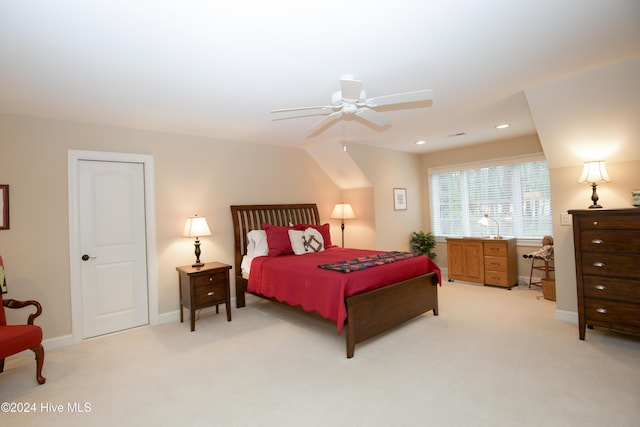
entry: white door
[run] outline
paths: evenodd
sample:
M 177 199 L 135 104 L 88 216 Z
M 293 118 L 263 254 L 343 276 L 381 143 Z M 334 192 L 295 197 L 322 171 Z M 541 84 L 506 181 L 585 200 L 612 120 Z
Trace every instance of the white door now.
M 79 248 L 81 253 L 80 270 L 81 279 L 83 332 L 84 339 L 148 324 L 149 320 L 145 220 L 144 165 L 139 163 L 81 160 L 78 165 Z

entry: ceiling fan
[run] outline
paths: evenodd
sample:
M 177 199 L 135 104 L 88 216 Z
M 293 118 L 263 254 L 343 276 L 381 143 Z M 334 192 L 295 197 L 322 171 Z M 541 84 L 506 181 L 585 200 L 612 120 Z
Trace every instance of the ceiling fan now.
M 381 128 L 390 125 L 390 121 L 382 114 L 373 109 L 380 107 L 428 101 L 433 99 L 433 90 L 423 90 L 393 94 L 371 98 L 367 98 L 365 92 L 362 88 L 364 82 L 354 79 L 353 75 L 345 75 L 340 79 L 341 89 L 333 94 L 331 98 L 332 105 L 324 106 L 313 106 L 272 110 L 271 113 L 277 113 L 318 109 L 332 112 L 319 113 L 328 115 L 309 128 L 306 137 L 316 136 L 331 125 L 345 116 L 358 118 Z

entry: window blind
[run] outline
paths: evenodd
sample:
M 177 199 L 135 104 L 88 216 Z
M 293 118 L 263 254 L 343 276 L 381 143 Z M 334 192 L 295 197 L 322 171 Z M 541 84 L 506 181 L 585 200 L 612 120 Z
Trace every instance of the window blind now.
M 477 222 L 487 213 L 499 223 L 501 236 L 508 236 L 526 239 L 540 239 L 545 235 L 552 235 L 552 219 L 549 172 L 547 161 L 517 158 L 512 160 L 495 161 L 490 165 L 475 164 L 444 169 L 430 169 L 431 209 L 432 234 L 440 237 L 459 236 L 468 236 L 477 237 L 498 234 L 496 225 L 492 220 L 485 226 Z

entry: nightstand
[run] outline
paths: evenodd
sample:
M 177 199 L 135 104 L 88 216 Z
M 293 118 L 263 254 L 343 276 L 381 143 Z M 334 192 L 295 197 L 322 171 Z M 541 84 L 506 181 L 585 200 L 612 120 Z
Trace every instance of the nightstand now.
M 201 267 L 183 266 L 175 268 L 179 274 L 180 312 L 180 322 L 183 323 L 183 308 L 187 307 L 190 311 L 191 332 L 195 330 L 195 311 L 202 308 L 216 306 L 216 313 L 218 313 L 218 304 L 225 304 L 227 316 L 227 320 L 231 321 L 230 287 L 229 272 L 232 266 L 218 262 L 212 262 L 206 263 Z

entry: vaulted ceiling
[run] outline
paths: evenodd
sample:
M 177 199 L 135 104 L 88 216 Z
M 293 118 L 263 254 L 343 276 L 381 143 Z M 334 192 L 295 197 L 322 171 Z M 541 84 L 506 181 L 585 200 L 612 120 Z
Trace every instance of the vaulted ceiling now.
M 640 0 L 509 0 L 461 1 L 401 0 L 394 3 L 374 0 L 272 1 L 138 0 L 123 1 L 41 0 L 3 0 L 0 5 L 0 112 L 120 126 L 306 148 L 344 141 L 418 153 L 537 133 L 550 117 L 571 107 L 571 103 L 545 102 L 543 89 L 565 79 L 640 56 Z M 368 97 L 425 89 L 433 89 L 433 104 L 410 104 L 382 111 L 392 126 L 379 130 L 356 119 L 339 121 L 315 137 L 307 138 L 307 129 L 323 117 L 313 112 L 271 114 L 273 109 L 331 104 L 331 94 L 339 89 L 339 78 L 347 73 L 362 81 Z M 545 118 L 535 124 L 526 95 L 533 94 L 538 105 L 545 105 Z M 638 119 L 640 107 L 632 101 L 625 114 Z M 553 126 L 548 126 L 540 135 L 554 140 Z M 501 123 L 511 124 L 507 129 L 495 129 Z M 589 95 L 575 101 L 588 104 Z M 417 140 L 426 140 L 426 145 L 414 145 Z

